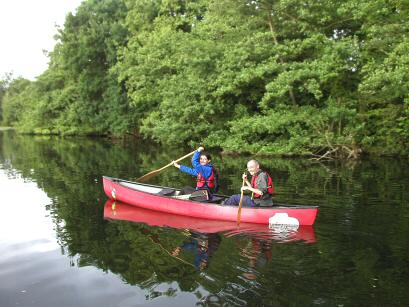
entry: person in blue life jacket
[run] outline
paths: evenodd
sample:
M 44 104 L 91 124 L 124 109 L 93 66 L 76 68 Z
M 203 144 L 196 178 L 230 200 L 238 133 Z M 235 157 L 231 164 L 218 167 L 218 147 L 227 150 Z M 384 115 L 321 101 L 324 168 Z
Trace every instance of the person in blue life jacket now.
M 214 167 L 211 163 L 211 158 L 210 154 L 204 152 L 204 147 L 200 146 L 196 151 L 193 156 L 191 162 L 193 167 L 191 168 L 187 166 L 181 165 L 173 161 L 173 165 L 178 168 L 181 172 L 189 174 L 196 177 L 196 188 L 184 187 L 182 194 L 189 194 L 196 190 L 202 189 L 208 191 L 210 195 L 216 192 L 217 188 L 217 181 Z
M 275 192 L 272 178 L 267 172 L 260 169 L 259 161 L 254 160 L 250 160 L 247 164 L 247 169 L 252 177 L 250 182 L 249 182 L 245 173 L 242 177 L 246 184 L 240 188 L 242 192 L 250 191 L 253 196 L 243 195 L 243 207 L 270 206 L 274 205 L 273 204 L 272 196 Z M 225 205 L 238 206 L 240 202 L 241 194 L 237 194 L 231 196 L 222 203 Z

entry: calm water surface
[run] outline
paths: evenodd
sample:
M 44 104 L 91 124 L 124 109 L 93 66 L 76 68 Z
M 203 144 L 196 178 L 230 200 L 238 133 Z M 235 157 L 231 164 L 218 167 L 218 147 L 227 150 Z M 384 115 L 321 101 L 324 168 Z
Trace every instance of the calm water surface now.
M 199 221 L 187 221 L 140 211 L 130 212 L 126 205 L 108 203 L 102 189 L 101 176 L 107 175 L 131 180 L 160 167 L 192 150 L 191 148 L 169 151 L 143 143 L 81 139 L 48 138 L 16 135 L 11 131 L 0 132 L 0 306 L 315 306 L 407 306 L 409 298 L 409 182 L 408 159 L 368 158 L 358 162 L 340 163 L 318 163 L 303 159 L 289 160 L 262 158 L 261 162 L 272 174 L 277 190 L 276 201 L 294 204 L 313 204 L 321 207 L 314 227 L 301 227 L 297 230 L 239 229 L 223 228 L 210 222 L 204 224 Z M 237 193 L 241 184 L 241 173 L 248 157 L 228 157 L 214 154 L 213 160 L 220 170 L 223 181 L 221 192 L 226 194 Z M 171 167 L 153 179 L 151 183 L 179 187 L 194 183 L 191 178 Z M 152 226 L 164 218 L 170 220 L 169 227 Z

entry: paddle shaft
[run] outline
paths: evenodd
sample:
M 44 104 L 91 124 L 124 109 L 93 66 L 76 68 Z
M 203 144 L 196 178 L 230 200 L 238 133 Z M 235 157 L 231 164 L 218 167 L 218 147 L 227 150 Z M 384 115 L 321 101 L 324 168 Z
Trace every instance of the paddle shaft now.
M 241 194 L 239 204 L 237 215 L 237 223 L 238 227 L 240 225 L 241 213 L 242 204 L 243 202 L 244 192 L 245 191 L 241 190 Z M 245 179 L 243 179 L 242 186 L 243 188 L 245 184 Z
M 190 156 L 192 156 L 196 151 L 196 150 L 192 152 L 174 161 L 175 162 L 179 162 Z M 168 167 L 173 165 L 173 161 L 171 162 L 165 166 L 158 170 L 159 171 L 160 171 Z
M 167 168 L 173 165 L 173 161 L 159 169 L 152 171 L 136 179 L 136 181 L 141 182 L 142 182 L 154 176 L 158 173 Z M 190 156 L 192 156 L 196 151 L 196 150 L 174 161 L 175 162 L 179 162 Z

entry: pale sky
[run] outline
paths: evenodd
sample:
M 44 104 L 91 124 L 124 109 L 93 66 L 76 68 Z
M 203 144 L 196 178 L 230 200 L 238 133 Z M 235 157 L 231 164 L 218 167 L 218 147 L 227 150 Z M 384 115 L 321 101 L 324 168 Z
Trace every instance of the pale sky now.
M 48 65 L 48 57 L 44 55 L 43 50 L 52 51 L 55 44 L 54 36 L 57 32 L 56 25 L 63 27 L 64 23 L 65 17 L 69 12 L 75 13 L 76 9 L 83 0 L 0 0 L 0 80 L 8 72 L 13 72 L 13 78 L 21 76 L 27 79 L 34 80 L 38 76 L 45 71 Z

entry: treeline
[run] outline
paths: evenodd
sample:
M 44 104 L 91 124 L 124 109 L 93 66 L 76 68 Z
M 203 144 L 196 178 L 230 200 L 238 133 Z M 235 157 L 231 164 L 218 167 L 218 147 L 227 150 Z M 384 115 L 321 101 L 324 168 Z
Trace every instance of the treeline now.
M 357 157 L 360 153 L 395 154 L 407 155 L 409 150 L 409 6 L 405 0 L 345 0 L 341 1 L 291 0 L 156 0 L 85 0 L 74 14 L 68 15 L 56 38 L 57 44 L 51 53 L 48 69 L 34 81 L 19 79 L 0 81 L 0 102 L 3 125 L 10 125 L 25 133 L 73 135 L 136 135 L 168 145 L 195 145 L 199 143 L 220 148 L 227 152 L 249 152 L 253 154 L 312 154 L 320 156 Z

